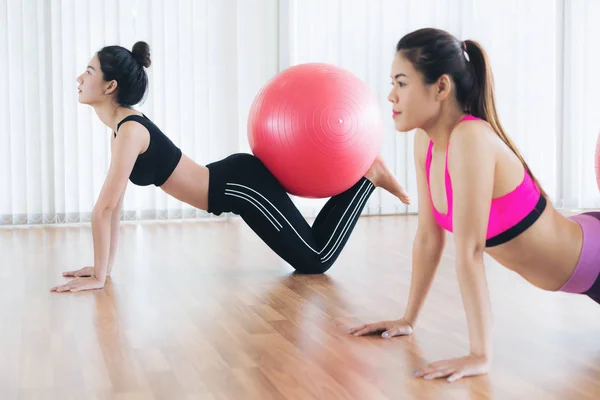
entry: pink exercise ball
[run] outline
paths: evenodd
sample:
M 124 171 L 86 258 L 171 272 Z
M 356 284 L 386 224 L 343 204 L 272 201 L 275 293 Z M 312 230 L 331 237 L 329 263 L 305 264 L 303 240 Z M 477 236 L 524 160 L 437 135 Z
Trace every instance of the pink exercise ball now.
M 290 194 L 308 198 L 322 198 L 336 195 L 350 188 L 366 173 L 378 154 L 382 140 L 382 124 L 381 111 L 376 98 L 365 83 L 347 70 L 326 63 L 307 63 L 290 67 L 280 72 L 262 87 L 251 106 L 248 124 L 248 139 L 253 154 L 261 160 Z
M 597 140 L 595 156 L 595 162 L 596 180 L 599 191 L 600 189 L 600 133 L 597 139 Z

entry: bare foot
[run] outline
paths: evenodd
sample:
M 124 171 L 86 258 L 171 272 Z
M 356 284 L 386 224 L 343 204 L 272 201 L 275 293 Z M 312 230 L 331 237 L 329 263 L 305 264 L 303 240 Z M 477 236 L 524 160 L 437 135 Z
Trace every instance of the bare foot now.
M 380 187 L 399 198 L 402 203 L 406 204 L 410 204 L 410 199 L 409 195 L 403 187 L 398 182 L 394 176 L 380 156 L 377 157 L 365 175 L 365 177 L 371 181 L 376 187 Z

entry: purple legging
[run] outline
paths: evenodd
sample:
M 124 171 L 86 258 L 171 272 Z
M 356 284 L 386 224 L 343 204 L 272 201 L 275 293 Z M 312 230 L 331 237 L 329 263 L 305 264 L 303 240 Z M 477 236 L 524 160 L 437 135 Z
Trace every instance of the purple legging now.
M 585 294 L 598 303 L 600 303 L 600 235 L 600 212 L 587 212 L 569 217 L 581 225 L 583 233 L 583 242 L 581 254 L 577 265 L 575 271 L 569 280 L 560 290 L 565 292 Z

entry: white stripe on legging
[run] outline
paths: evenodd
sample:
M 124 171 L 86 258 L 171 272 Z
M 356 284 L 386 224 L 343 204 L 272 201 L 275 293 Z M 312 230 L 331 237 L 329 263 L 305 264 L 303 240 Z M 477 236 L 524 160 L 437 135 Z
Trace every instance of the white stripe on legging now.
M 335 253 L 341 244 L 342 243 L 342 239 L 346 234 L 349 230 L 351 224 L 354 219 L 358 214 L 359 209 L 365 203 L 367 199 L 367 195 L 370 193 L 368 189 L 361 197 L 359 201 L 359 206 L 355 208 L 353 212 L 348 221 L 347 221 L 341 234 L 338 238 L 332 249 L 323 257 L 321 259 L 323 263 L 327 262 Z
M 256 198 L 251 195 L 250 194 L 231 189 L 227 189 L 226 188 L 225 193 L 235 193 L 239 195 L 244 196 L 252 200 L 265 211 L 280 228 L 282 228 L 282 226 L 279 222 L 264 205 L 259 202 Z
M 232 183 L 226 183 L 226 185 L 234 186 L 244 188 L 249 190 L 257 194 L 261 197 L 273 207 L 281 216 L 287 223 L 306 246 L 316 254 L 320 255 L 325 249 L 325 247 L 320 251 L 313 249 L 302 237 L 296 230 L 293 226 L 281 212 L 264 196 L 262 194 L 251 188 L 240 184 Z M 372 183 L 368 181 L 365 181 L 354 196 L 352 200 L 349 204 L 347 208 L 342 217 L 343 217 L 351 206 L 354 201 L 356 197 L 364 187 L 365 182 L 368 182 L 367 189 L 360 199 L 363 199 L 367 195 L 372 185 Z M 361 201 L 359 200 L 352 213 L 354 216 L 361 205 Z M 326 244 L 329 244 L 334 236 L 337 226 L 332 235 Z M 338 227 L 341 222 L 341 218 L 339 223 L 338 221 Z M 335 242 L 339 244 L 339 240 Z M 348 226 L 348 222 L 347 224 L 344 226 Z
M 256 207 L 267 219 L 273 225 L 277 231 L 280 231 L 279 227 L 273 223 L 269 217 L 264 213 L 260 207 L 259 207 L 251 200 L 245 197 L 243 197 L 233 193 L 225 193 L 225 195 L 227 195 L 240 198 L 245 200 L 247 201 Z
M 308 248 L 317 254 L 321 254 L 317 250 L 313 249 L 301 236 L 287 219 L 272 203 L 261 194 L 255 190 L 246 186 L 238 184 L 232 183 L 226 183 L 226 185 L 228 185 L 240 187 L 250 190 L 255 193 L 262 197 L 264 199 L 279 213 L 292 229 L 296 234 Z
M 332 233 L 331 237 L 323 247 L 319 254 L 321 254 L 327 247 L 333 238 L 338 228 L 351 205 L 354 201 L 355 199 L 363 188 L 365 184 L 365 183 L 369 182 L 369 185 L 371 185 L 370 181 L 365 180 L 357 191 L 349 204 L 347 208 L 344 212 L 338 223 Z

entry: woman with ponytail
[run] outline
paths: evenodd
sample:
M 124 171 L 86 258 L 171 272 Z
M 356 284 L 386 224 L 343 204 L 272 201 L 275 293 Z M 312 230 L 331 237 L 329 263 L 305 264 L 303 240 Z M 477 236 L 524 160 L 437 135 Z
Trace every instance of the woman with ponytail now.
M 484 252 L 534 285 L 545 290 L 583 294 L 600 303 L 600 212 L 564 217 L 548 202 L 544 191 L 513 142 L 502 127 L 496 110 L 492 72 L 485 52 L 476 41 L 461 41 L 445 31 L 437 29 L 420 29 L 404 36 L 398 43 L 392 66 L 392 89 L 388 98 L 392 105 L 396 130 L 403 132 L 417 129 L 414 143 L 414 158 L 416 166 L 419 210 L 418 227 L 413 246 L 413 265 L 410 291 L 404 316 L 400 320 L 378 322 L 353 328 L 349 331 L 358 336 L 383 330 L 383 338 L 411 334 L 416 328 L 419 314 L 431 285 L 444 248 L 444 229 L 454 234 L 456 269 L 467 319 L 470 344 L 470 353 L 463 357 L 433 363 L 415 372 L 415 376 L 428 379 L 443 378 L 453 381 L 463 377 L 487 373 L 492 359 L 492 316 L 483 260 Z

